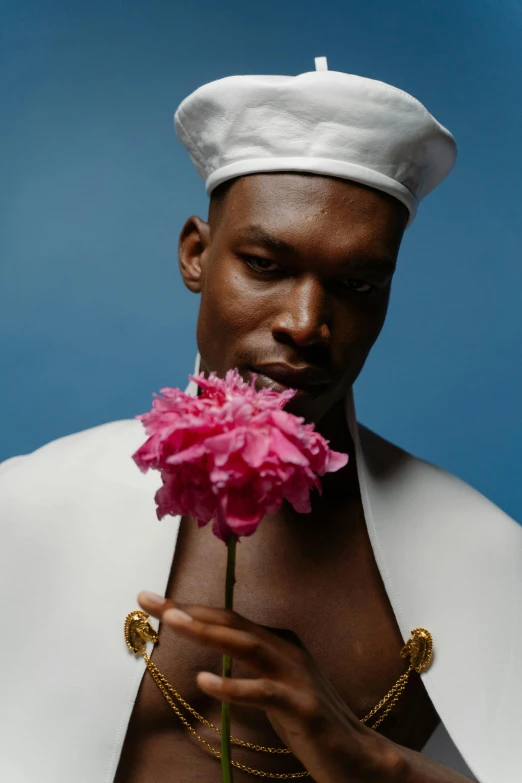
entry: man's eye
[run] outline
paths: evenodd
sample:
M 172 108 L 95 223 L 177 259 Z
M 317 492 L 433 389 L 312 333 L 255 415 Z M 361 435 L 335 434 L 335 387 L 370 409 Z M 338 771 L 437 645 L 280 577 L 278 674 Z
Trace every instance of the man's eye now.
M 355 279 L 347 279 L 342 282 L 344 287 L 357 293 L 364 294 L 370 294 L 374 290 L 374 286 L 359 280 Z
M 263 272 L 271 272 L 276 271 L 280 268 L 277 263 L 265 258 L 246 255 L 243 257 L 246 262 L 254 271 Z

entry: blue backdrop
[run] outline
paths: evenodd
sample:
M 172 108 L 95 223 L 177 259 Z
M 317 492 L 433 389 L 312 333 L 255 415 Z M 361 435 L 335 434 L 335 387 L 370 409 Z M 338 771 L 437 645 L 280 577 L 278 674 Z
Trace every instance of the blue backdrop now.
M 152 392 L 165 385 L 183 385 L 194 361 L 197 299 L 183 289 L 177 270 L 177 240 L 182 224 L 191 213 L 206 218 L 207 200 L 203 185 L 173 130 L 172 114 L 181 100 L 202 83 L 236 73 L 294 74 L 314 69 L 314 56 L 327 56 L 329 67 L 387 81 L 417 96 L 456 137 L 460 155 L 452 175 L 424 202 L 402 245 L 387 323 L 355 388 L 358 419 L 408 450 L 453 471 L 522 522 L 521 287 L 522 210 L 519 184 L 522 167 L 522 6 L 519 0 L 373 0 L 228 2 L 82 1 L 1 1 L 3 62 L 1 78 L 0 331 L 2 376 L 0 458 L 25 453 L 57 437 L 115 419 L 131 417 L 150 408 Z

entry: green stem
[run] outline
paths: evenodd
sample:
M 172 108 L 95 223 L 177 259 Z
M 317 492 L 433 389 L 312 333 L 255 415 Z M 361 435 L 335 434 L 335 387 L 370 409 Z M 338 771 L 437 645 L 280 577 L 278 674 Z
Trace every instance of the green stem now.
M 223 783 L 232 783 L 231 745 L 230 740 L 230 702 L 222 702 L 221 749 L 221 756 L 222 778 Z M 225 609 L 233 609 L 233 596 L 235 580 L 235 570 L 236 536 L 231 535 L 227 543 L 227 559 L 225 589 Z M 231 677 L 232 665 L 232 660 L 230 655 L 223 655 L 223 677 Z

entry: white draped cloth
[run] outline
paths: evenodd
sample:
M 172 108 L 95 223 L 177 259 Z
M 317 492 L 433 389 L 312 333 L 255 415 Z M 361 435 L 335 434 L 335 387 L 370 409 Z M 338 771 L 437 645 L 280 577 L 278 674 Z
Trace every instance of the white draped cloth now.
M 144 440 L 144 429 L 138 420 L 119 420 L 56 440 L 29 454 L 0 464 L 0 597 L 4 627 L 0 674 L 1 701 L 0 780 L 12 783 L 112 783 L 145 664 L 124 649 L 122 623 L 143 586 L 165 595 L 180 519 L 156 519 L 154 496 L 160 480 L 156 471 L 142 475 L 130 457 Z M 432 665 L 421 676 L 442 722 L 423 752 L 480 783 L 519 783 L 522 779 L 522 528 L 477 491 L 454 476 L 401 450 L 356 422 L 352 392 L 346 400 L 347 419 L 355 441 L 357 466 L 366 521 L 378 567 L 404 640 L 419 626 L 430 629 L 436 644 Z

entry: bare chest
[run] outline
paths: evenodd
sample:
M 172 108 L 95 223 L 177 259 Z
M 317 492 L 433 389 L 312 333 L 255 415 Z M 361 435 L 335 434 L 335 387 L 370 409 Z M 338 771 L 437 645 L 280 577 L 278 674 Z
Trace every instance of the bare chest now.
M 249 619 L 304 645 L 351 710 L 361 719 L 381 700 L 407 667 L 400 654 L 403 641 L 377 569 L 364 523 L 360 504 L 349 511 L 360 516 L 359 535 L 322 535 L 311 528 L 309 542 L 305 533 L 297 549 L 291 539 L 277 531 L 277 522 L 238 544 L 234 609 Z M 151 656 L 154 663 L 177 692 L 207 723 L 199 721 L 171 695 L 172 701 L 193 730 L 186 727 L 147 670 L 144 675 L 125 738 L 115 783 L 126 783 L 220 781 L 220 766 L 201 739 L 219 749 L 219 735 L 207 724 L 220 725 L 220 703 L 202 693 L 194 681 L 199 670 L 221 673 L 221 656 L 160 627 L 159 640 Z M 181 603 L 198 603 L 213 606 L 223 606 L 226 548 L 206 529 L 197 531 L 192 521 L 183 519 L 166 595 Z M 420 751 L 439 721 L 418 674 L 413 674 L 401 699 L 379 727 L 379 731 L 399 743 Z M 282 743 L 263 712 L 232 706 L 232 735 L 249 743 L 280 748 Z M 261 753 L 234 746 L 233 758 L 243 765 L 273 773 L 294 772 L 302 767 L 292 756 Z M 232 676 L 248 677 L 253 675 L 236 662 Z M 234 781 L 253 780 L 252 775 L 238 770 Z

